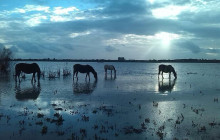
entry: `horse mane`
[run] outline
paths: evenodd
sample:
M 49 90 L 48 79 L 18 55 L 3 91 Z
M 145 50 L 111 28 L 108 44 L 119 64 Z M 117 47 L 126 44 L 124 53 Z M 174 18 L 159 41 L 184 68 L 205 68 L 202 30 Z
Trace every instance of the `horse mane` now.
M 171 66 L 172 67 L 172 71 L 176 79 L 177 74 L 174 68 Z
M 87 65 L 91 70 L 91 71 L 93 74 L 96 73 L 96 72 L 92 66 L 88 65 Z

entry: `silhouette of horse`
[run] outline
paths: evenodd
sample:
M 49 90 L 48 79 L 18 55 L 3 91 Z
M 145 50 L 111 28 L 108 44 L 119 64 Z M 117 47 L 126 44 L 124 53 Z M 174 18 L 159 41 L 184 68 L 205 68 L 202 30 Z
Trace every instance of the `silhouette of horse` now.
M 163 76 L 163 72 L 168 73 L 169 73 L 169 78 L 171 78 L 171 72 L 173 72 L 174 77 L 177 78 L 177 74 L 173 67 L 170 65 L 164 65 L 163 64 L 159 65 L 158 79 L 160 74 L 162 71 L 162 78 L 165 78 Z
M 39 81 L 41 72 L 39 67 L 38 64 L 34 63 L 30 64 L 24 63 L 18 63 L 17 65 L 16 63 L 15 70 L 15 80 L 17 83 L 17 76 L 19 80 L 20 83 L 20 76 L 21 72 L 28 74 L 29 74 L 33 73 L 31 82 L 33 82 L 33 79 L 35 83 L 36 82 L 35 77 L 35 73 L 37 73 L 38 79 L 38 83 Z
M 176 78 L 173 80 L 169 79 L 169 81 L 164 82 L 163 78 L 162 81 L 161 80 L 160 82 L 158 78 L 158 87 L 159 92 L 163 93 L 167 92 L 171 93 L 171 91 L 172 91 L 174 87 L 176 82 Z
M 78 81 L 78 72 L 82 73 L 86 73 L 86 76 L 85 78 L 86 80 L 88 75 L 89 79 L 90 82 L 90 72 L 92 72 L 94 76 L 95 80 L 97 80 L 97 73 L 93 68 L 92 66 L 88 65 L 75 64 L 73 67 L 73 79 L 74 81 L 74 76 L 76 73 L 76 77 Z
M 104 65 L 105 74 L 107 77 L 107 70 L 110 70 L 111 72 L 111 77 L 112 75 L 112 70 L 114 70 L 114 77 L 116 77 L 116 70 L 114 66 L 112 65 Z

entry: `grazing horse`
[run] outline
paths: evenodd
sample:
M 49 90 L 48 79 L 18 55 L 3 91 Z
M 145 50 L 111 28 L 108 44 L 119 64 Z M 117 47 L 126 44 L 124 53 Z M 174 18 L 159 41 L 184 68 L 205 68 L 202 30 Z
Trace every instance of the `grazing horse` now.
M 92 66 L 88 65 L 75 64 L 73 67 L 73 79 L 74 81 L 74 76 L 76 73 L 76 77 L 78 81 L 78 72 L 82 73 L 86 73 L 86 78 L 85 78 L 86 80 L 88 75 L 89 79 L 90 82 L 90 72 L 92 72 L 94 76 L 95 80 L 97 80 L 97 73 L 93 68 Z
M 112 70 L 114 70 L 114 75 L 116 78 L 116 70 L 114 66 L 112 65 L 104 65 L 105 74 L 107 77 L 107 70 L 111 70 L 111 77 L 112 75 Z
M 164 65 L 163 64 L 159 65 L 158 79 L 160 74 L 162 71 L 162 78 L 165 78 L 163 76 L 163 72 L 168 73 L 169 73 L 169 78 L 171 78 L 171 72 L 173 72 L 174 77 L 177 78 L 177 74 L 173 67 L 170 65 Z
M 38 83 L 39 81 L 41 72 L 39 67 L 38 64 L 34 63 L 30 64 L 24 63 L 18 63 L 17 65 L 16 63 L 15 70 L 15 80 L 17 83 L 17 76 L 19 80 L 20 83 L 20 76 L 21 72 L 23 72 L 27 74 L 29 74 L 33 73 L 31 82 L 33 82 L 33 79 L 35 83 L 36 82 L 35 77 L 35 73 L 37 73 L 38 79 Z

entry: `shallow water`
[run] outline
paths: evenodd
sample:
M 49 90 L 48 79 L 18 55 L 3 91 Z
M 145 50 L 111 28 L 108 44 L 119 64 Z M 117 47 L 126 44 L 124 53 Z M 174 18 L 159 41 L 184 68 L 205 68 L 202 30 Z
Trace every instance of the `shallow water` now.
M 11 64 L 12 70 L 8 75 L 1 75 L 0 82 L 0 137 L 6 139 L 46 139 L 50 138 L 61 139 L 72 139 L 76 138 L 85 139 L 132 139 L 136 138 L 141 139 L 157 139 L 161 138 L 166 139 L 180 138 L 195 139 L 220 138 L 218 131 L 220 126 L 220 117 L 219 119 L 220 106 L 218 102 L 220 87 L 220 73 L 219 75 L 220 64 L 184 63 L 171 63 L 177 72 L 177 80 L 172 77 L 170 81 L 167 74 L 164 75 L 165 79 L 158 78 L 158 67 L 159 63 L 107 63 L 116 66 L 117 74 L 116 78 L 110 76 L 110 72 L 105 78 L 104 67 L 105 63 L 80 63 L 83 64 L 89 64 L 94 67 L 98 74 L 98 80 L 96 83 L 92 74 L 90 82 L 85 80 L 85 74 L 79 74 L 79 81 L 73 81 L 73 75 L 65 77 L 61 75 L 64 68 L 72 71 L 73 62 L 38 62 L 42 71 L 45 71 L 45 78 L 41 77 L 40 84 L 35 83 L 31 85 L 31 75 L 27 75 L 19 84 L 15 82 L 13 76 L 15 63 Z M 54 78 L 48 78 L 49 71 L 55 72 L 58 70 L 62 71 L 60 77 Z

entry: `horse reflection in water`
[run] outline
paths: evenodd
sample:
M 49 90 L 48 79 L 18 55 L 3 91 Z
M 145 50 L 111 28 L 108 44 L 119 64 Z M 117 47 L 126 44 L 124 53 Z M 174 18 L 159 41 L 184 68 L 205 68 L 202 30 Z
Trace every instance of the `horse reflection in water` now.
M 32 84 L 32 87 L 23 88 L 23 90 L 20 86 L 20 85 L 17 86 L 16 84 L 15 89 L 15 95 L 16 99 L 21 101 L 30 100 L 36 100 L 38 97 L 40 93 L 41 89 L 40 84 L 37 85 L 37 86 L 34 84 Z
M 163 93 L 167 92 L 171 93 L 176 83 L 176 78 L 172 80 L 171 79 L 167 80 L 164 82 L 163 78 L 160 82 L 158 79 L 158 84 L 159 92 Z
M 78 81 L 74 83 L 73 86 L 73 90 L 74 94 L 90 94 L 95 90 L 97 83 L 97 81 L 95 81 L 92 83 L 85 81 L 85 83 L 79 83 Z

